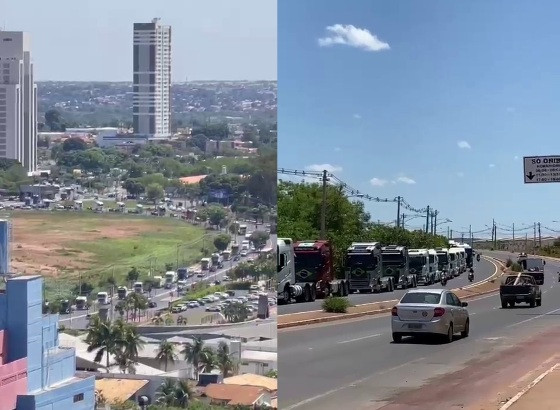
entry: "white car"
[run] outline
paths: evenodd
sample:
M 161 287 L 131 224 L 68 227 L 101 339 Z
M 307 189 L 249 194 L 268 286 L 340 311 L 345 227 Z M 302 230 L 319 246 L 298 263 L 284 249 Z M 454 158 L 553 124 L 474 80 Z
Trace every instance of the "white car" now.
M 442 337 L 448 343 L 453 342 L 453 335 L 460 332 L 462 337 L 468 337 L 470 325 L 469 313 L 467 309 L 468 303 L 462 301 L 451 291 L 444 289 L 415 289 L 406 293 L 396 306 L 392 310 L 392 317 L 391 321 L 393 342 L 399 343 L 403 336 L 410 336 L 435 335 Z
M 188 307 L 191 308 L 196 308 L 200 306 L 199 303 L 195 301 L 192 301 L 188 303 Z
M 246 257 L 248 254 L 247 250 L 243 250 L 240 252 L 240 256 L 242 257 Z

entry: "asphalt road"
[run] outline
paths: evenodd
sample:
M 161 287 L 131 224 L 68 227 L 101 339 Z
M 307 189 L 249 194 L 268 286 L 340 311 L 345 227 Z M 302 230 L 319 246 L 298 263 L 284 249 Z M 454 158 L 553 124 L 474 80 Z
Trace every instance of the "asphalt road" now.
M 198 278 L 195 276 L 186 280 L 189 285 L 195 283 L 212 282 L 216 280 L 222 281 L 224 276 L 238 264 L 246 261 L 255 254 L 249 254 L 249 258 L 245 257 L 236 262 L 232 260 L 224 263 L 224 268 L 213 272 L 207 272 L 205 278 Z M 169 301 L 178 299 L 176 290 L 162 289 L 154 289 L 152 293 L 151 299 L 157 303 L 158 307 L 151 308 L 146 311 L 148 315 L 152 315 L 158 310 L 167 306 Z M 74 329 L 83 329 L 87 328 L 89 321 L 86 311 L 75 311 L 71 314 L 67 315 L 61 315 L 59 321 L 67 327 Z M 268 244 L 274 244 L 276 241 L 276 235 L 271 235 Z M 237 236 L 238 243 L 245 239 L 239 236 Z M 182 315 L 189 317 L 189 309 Z M 91 314 L 95 313 L 98 309 L 90 309 Z M 173 298 L 171 299 L 170 291 L 173 291 Z M 201 307 L 196 310 L 201 310 Z
M 393 292 L 374 293 L 364 294 L 351 294 L 348 298 L 353 305 L 368 303 L 385 301 L 389 300 L 400 299 L 409 289 L 398 289 Z M 323 301 L 320 299 L 314 302 L 304 303 L 291 303 L 287 305 L 282 305 L 278 307 L 278 311 L 279 315 L 296 313 L 321 310 L 321 305 Z M 495 270 L 494 265 L 482 258 L 480 262 L 474 261 L 475 281 L 472 283 L 484 280 L 493 274 Z M 448 281 L 446 288 L 456 288 L 466 286 L 470 284 L 468 280 L 467 273 L 464 273 L 458 277 Z M 436 283 L 435 285 L 427 286 L 428 287 L 440 288 L 442 284 Z M 424 287 L 422 284 L 418 287 Z
M 560 262 L 547 262 L 542 306 L 531 309 L 521 305 L 514 309 L 501 309 L 498 294 L 487 295 L 468 301 L 471 320 L 470 336 L 464 340 L 459 337 L 451 344 L 404 339 L 402 344 L 393 344 L 391 337 L 390 316 L 384 315 L 349 321 L 289 329 L 279 331 L 279 360 L 280 408 L 287 410 L 294 409 L 332 409 L 345 408 L 354 409 L 365 408 L 372 409 L 381 408 L 412 389 L 424 386 L 434 377 L 451 373 L 464 368 L 470 360 L 491 355 L 511 344 L 550 328 L 551 324 L 560 324 L 560 285 L 556 273 L 560 268 Z M 484 252 L 484 254 L 498 257 L 503 254 Z

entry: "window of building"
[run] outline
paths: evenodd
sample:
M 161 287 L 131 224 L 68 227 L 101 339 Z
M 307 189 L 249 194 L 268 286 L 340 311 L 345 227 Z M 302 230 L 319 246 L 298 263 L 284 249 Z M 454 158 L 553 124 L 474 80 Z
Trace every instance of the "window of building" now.
M 76 403 L 76 402 L 83 401 L 84 399 L 84 393 L 81 393 L 74 395 L 73 402 Z

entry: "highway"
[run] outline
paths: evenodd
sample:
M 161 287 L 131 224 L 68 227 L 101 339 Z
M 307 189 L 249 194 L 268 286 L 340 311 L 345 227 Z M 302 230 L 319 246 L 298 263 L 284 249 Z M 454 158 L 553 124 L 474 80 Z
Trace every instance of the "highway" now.
M 353 305 L 399 299 L 410 289 L 397 289 L 393 292 L 374 293 L 364 294 L 351 294 L 348 298 Z M 323 300 L 319 299 L 314 302 L 304 303 L 291 303 L 287 305 L 282 305 L 278 307 L 278 315 L 321 310 Z M 474 261 L 475 278 L 474 282 L 482 281 L 494 273 L 494 265 L 482 258 L 480 262 Z M 458 277 L 448 281 L 446 288 L 456 288 L 466 286 L 470 284 L 467 277 L 467 273 L 464 273 Z M 437 287 L 438 289 L 442 285 L 438 283 L 427 287 Z M 420 288 L 425 286 L 419 285 Z
M 406 339 L 400 344 L 393 344 L 391 338 L 390 315 L 385 315 L 279 330 L 279 378 L 280 390 L 288 393 L 281 395 L 279 407 L 286 410 L 297 409 L 347 409 L 448 408 L 462 408 L 451 402 L 442 403 L 442 399 L 425 394 L 421 396 L 425 403 L 410 407 L 398 407 L 413 390 L 428 385 L 434 378 L 464 369 L 475 359 L 489 358 L 514 343 L 550 329 L 552 324 L 560 325 L 560 286 L 556 273 L 560 268 L 560 262 L 547 261 L 542 306 L 531 309 L 521 306 L 514 309 L 501 309 L 498 294 L 482 296 L 468 301 L 471 320 L 471 335 L 465 339 L 458 338 L 451 344 Z M 466 400 L 475 400 L 477 395 L 472 392 L 459 402 L 467 408 Z M 487 251 L 484 255 L 494 256 L 505 255 Z
M 196 275 L 186 280 L 188 285 L 195 283 L 209 283 L 219 279 L 221 282 L 226 274 L 240 263 L 248 261 L 256 256 L 256 253 L 252 253 L 247 257 L 243 257 L 238 261 L 231 260 L 224 263 L 224 268 L 220 269 L 215 272 L 207 272 L 204 278 L 197 278 Z M 89 321 L 86 311 L 79 311 L 77 310 L 68 315 L 60 315 L 60 322 L 66 327 L 74 329 L 83 329 L 87 328 Z M 158 310 L 166 307 L 171 299 L 170 292 L 173 292 L 173 301 L 178 299 L 176 290 L 162 289 L 154 289 L 152 293 L 151 300 L 157 303 L 157 307 L 145 310 L 147 314 L 153 314 Z M 276 235 L 270 235 L 267 246 L 273 246 L 276 242 Z M 237 240 L 240 244 L 244 238 L 238 235 Z M 96 307 L 90 310 L 90 314 L 96 313 Z M 182 314 L 188 317 L 190 311 L 188 310 Z M 195 308 L 197 312 L 204 308 Z

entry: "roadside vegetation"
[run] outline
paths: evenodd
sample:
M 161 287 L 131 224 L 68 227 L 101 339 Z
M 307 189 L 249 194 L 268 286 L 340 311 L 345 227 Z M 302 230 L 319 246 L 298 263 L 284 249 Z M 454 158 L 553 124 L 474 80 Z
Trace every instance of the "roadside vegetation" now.
M 350 302 L 348 298 L 342 297 L 336 297 L 332 296 L 325 299 L 322 303 L 322 308 L 325 312 L 332 313 L 347 313 L 348 308 L 351 306 Z
M 327 186 L 327 209 L 326 218 L 327 236 L 333 245 L 335 256 L 335 267 L 339 275 L 343 274 L 342 269 L 345 252 L 352 242 L 363 241 L 376 241 L 386 245 L 400 245 L 412 248 L 427 248 L 446 247 L 449 240 L 443 236 L 427 234 L 422 231 L 410 231 L 400 228 L 384 226 L 373 223 L 370 214 L 365 211 L 363 202 L 350 200 L 337 186 Z M 281 181 L 278 185 L 278 237 L 288 237 L 296 240 L 306 240 L 319 238 L 322 195 L 322 187 L 318 184 L 309 184 L 286 182 Z

